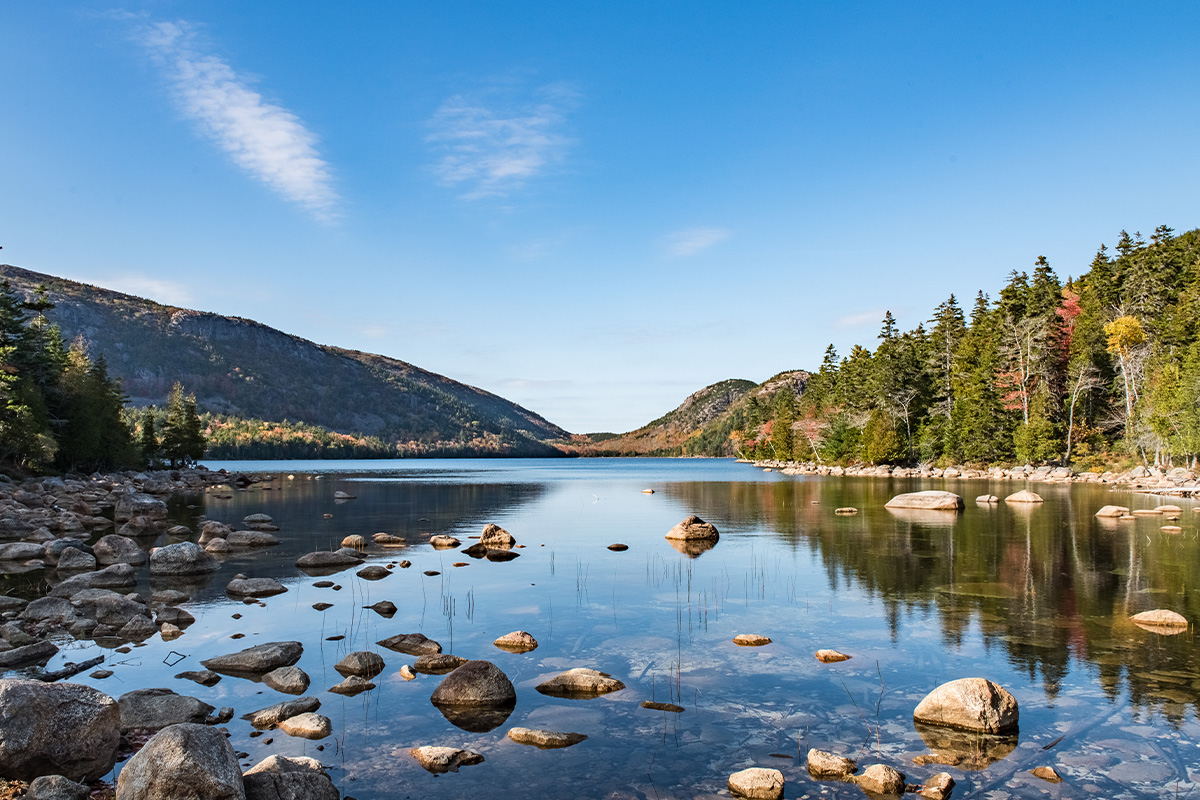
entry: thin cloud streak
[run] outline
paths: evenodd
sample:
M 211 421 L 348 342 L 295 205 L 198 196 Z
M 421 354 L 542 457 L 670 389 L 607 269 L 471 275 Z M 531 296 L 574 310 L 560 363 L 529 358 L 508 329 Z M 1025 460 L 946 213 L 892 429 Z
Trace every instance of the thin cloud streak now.
M 838 318 L 834 323 L 834 327 L 840 329 L 855 328 L 873 322 L 877 322 L 883 319 L 884 314 L 886 313 L 885 309 L 877 309 Z
M 236 165 L 286 199 L 299 205 L 321 222 L 330 222 L 335 219 L 339 196 L 333 188 L 330 168 L 317 151 L 317 138 L 296 115 L 284 108 L 268 101 L 221 59 L 200 49 L 194 29 L 186 22 L 160 22 L 142 25 L 138 37 L 163 69 L 183 114 L 197 123 L 201 131 L 227 153 Z
M 499 92 L 454 95 L 445 101 L 427 123 L 431 131 L 425 139 L 440 156 L 432 169 L 444 185 L 464 187 L 463 199 L 507 196 L 561 163 L 572 142 L 563 131 L 567 115 L 578 103 L 578 93 L 566 83 L 554 83 L 537 89 L 530 100 L 515 103 Z
M 685 257 L 695 255 L 725 240 L 730 237 L 731 231 L 722 228 L 704 227 L 698 227 L 678 231 L 666 237 L 666 248 L 669 255 L 676 257 Z

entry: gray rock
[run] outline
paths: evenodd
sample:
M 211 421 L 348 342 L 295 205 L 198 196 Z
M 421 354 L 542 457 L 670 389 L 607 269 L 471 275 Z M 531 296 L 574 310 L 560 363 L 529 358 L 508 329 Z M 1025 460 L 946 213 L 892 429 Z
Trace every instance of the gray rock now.
M 43 775 L 62 775 L 76 781 L 93 781 L 108 773 L 115 763 L 120 737 L 120 717 L 117 702 L 110 697 L 90 687 L 71 683 L 50 683 L 13 679 L 0 679 L 0 776 L 28 781 Z
M 432 693 L 431 700 L 435 705 L 458 706 L 507 706 L 515 704 L 516 700 L 515 690 L 510 680 L 500 669 L 490 662 L 482 660 L 466 662 L 449 674 Z
M 37 778 L 31 782 L 24 796 L 25 800 L 89 800 L 91 793 L 90 787 L 73 781 L 60 775 L 52 775 Z
M 10 543 L 0 544 L 0 561 L 21 561 L 44 558 L 45 550 L 44 546 L 30 542 L 14 542 Z
M 238 530 L 230 533 L 226 540 L 231 547 L 255 548 L 274 546 L 280 544 L 281 540 L 276 536 L 268 532 L 256 530 Z
M 118 535 L 126 537 L 148 537 L 157 536 L 161 526 L 160 522 L 148 516 L 140 515 L 132 518 L 121 525 L 117 531 Z
M 178 723 L 201 723 L 215 708 L 193 697 L 178 694 L 167 688 L 150 688 L 131 691 L 121 696 L 118 700 L 122 730 L 143 729 L 158 730 Z
M 367 651 L 357 651 L 348 654 L 335 665 L 335 669 L 343 676 L 356 675 L 369 679 L 381 673 L 385 667 L 385 662 L 378 654 Z
M 411 754 L 426 771 L 436 774 L 441 774 L 449 772 L 457 772 L 460 767 L 483 763 L 484 758 L 481 754 L 471 751 L 447 747 L 423 746 L 409 750 Z
M 693 515 L 688 517 L 676 525 L 666 535 L 666 539 L 685 540 L 683 541 L 698 540 L 715 541 L 719 539 L 719 534 L 715 526 L 706 522 L 697 516 Z
M 205 551 L 215 556 L 227 555 L 233 548 L 225 539 L 215 538 L 206 542 L 203 546 Z
M 328 737 L 332 731 L 332 724 L 329 718 L 315 713 L 307 712 L 279 721 L 279 729 L 290 736 L 314 740 Z
M 247 524 L 273 524 L 274 520 L 271 516 L 264 513 L 256 513 L 245 516 L 242 521 Z
M 44 547 L 44 558 L 47 563 L 53 565 L 57 563 L 63 552 L 70 549 L 77 549 L 94 556 L 93 548 L 76 538 L 71 537 L 67 537 L 48 542 Z
M 575 698 L 590 698 L 625 689 L 625 685 L 620 681 L 603 672 L 587 668 L 575 668 L 562 673 L 540 684 L 536 688 L 540 693 L 558 697 Z
M 150 555 L 150 574 L 155 575 L 189 575 L 204 574 L 217 571 L 220 567 L 220 562 L 193 542 L 181 542 L 158 548 Z
M 81 550 L 74 548 L 68 548 L 61 553 L 58 559 L 56 566 L 60 571 L 74 571 L 95 570 L 97 565 L 97 561 L 95 557 Z
M 165 502 L 146 494 L 133 492 L 122 495 L 118 500 L 114 509 L 114 520 L 119 522 L 139 516 L 143 516 L 153 519 L 165 519 L 167 515 L 167 507 Z
M 965 505 L 962 497 L 954 493 L 943 491 L 921 491 L 910 493 L 906 493 L 895 496 L 885 504 L 886 508 L 941 510 L 957 511 L 963 509 Z
M 100 624 L 118 627 L 123 626 L 136 617 L 145 617 L 149 622 L 149 610 L 147 606 L 132 597 L 106 589 L 86 589 L 74 594 L 70 602 L 79 613 L 95 620 Z
M 301 556 L 295 563 L 298 568 L 321 569 L 346 568 L 360 564 L 362 558 L 340 551 L 318 551 Z
M 116 534 L 109 534 L 98 540 L 94 546 L 94 551 L 97 563 L 102 565 L 125 564 L 138 566 L 148 562 L 149 556 L 138 545 L 133 539 Z
M 227 585 L 226 590 L 229 595 L 237 597 L 268 597 L 286 592 L 289 590 L 275 579 L 267 577 L 255 578 L 237 577 Z
M 175 675 L 175 679 L 187 679 L 205 686 L 213 686 L 221 680 L 221 676 L 214 672 L 207 670 L 199 671 L 186 671 Z
M 177 605 L 190 599 L 189 595 L 183 592 L 171 589 L 156 590 L 150 597 L 151 601 L 168 605 Z
M 154 620 L 156 624 L 161 625 L 167 623 L 174 625 L 180 628 L 187 627 L 195 622 L 195 617 L 186 610 L 176 606 L 160 605 L 156 605 L 155 610 L 155 616 Z
M 11 649 L 0 653 L 0 669 L 14 669 L 36 665 L 43 665 L 58 652 L 58 647 L 49 641 L 40 641 Z
M 315 711 L 321 707 L 320 699 L 309 696 L 277 704 L 243 715 L 242 719 L 248 720 L 255 729 L 265 729 L 278 725 L 281 721 L 301 714 Z
M 243 776 L 246 800 L 339 800 L 340 794 L 320 763 L 314 759 L 305 757 L 288 757 L 272 755 L 248 770 Z
M 57 622 L 68 623 L 77 619 L 78 613 L 73 605 L 65 598 L 53 596 L 46 596 L 30 602 L 20 614 L 20 618 L 26 620 L 34 622 Z
M 392 573 L 384 567 L 379 565 L 370 565 L 358 571 L 357 576 L 366 580 L 375 581 L 380 580 L 389 576 Z
M 302 643 L 293 641 L 288 642 L 275 642 L 262 644 L 231 654 L 216 657 L 201 661 L 202 665 L 212 671 L 235 674 L 239 673 L 262 674 L 284 666 L 291 666 L 299 660 L 303 651 Z
M 1019 710 L 1016 699 L 1005 689 L 983 678 L 963 678 L 943 684 L 935 689 L 920 702 L 914 712 L 914 720 L 926 724 L 986 733 L 1003 733 L 1018 727 Z
M 306 691 L 310 684 L 310 678 L 303 670 L 295 666 L 287 666 L 278 668 L 267 673 L 263 677 L 263 683 L 276 690 L 287 694 L 300 695 Z
M 396 605 L 390 601 L 378 601 L 370 606 L 364 608 L 369 608 L 385 618 L 391 618 L 398 610 Z
M 412 666 L 413 670 L 420 673 L 437 675 L 449 673 L 468 661 L 464 657 L 447 654 L 428 654 L 418 657 Z
M 243 781 L 236 755 L 226 738 L 218 729 L 196 724 L 180 724 L 165 728 L 156 734 L 126 764 L 118 777 L 116 800 L 180 800 L 185 797 L 207 800 L 245 800 Z M 186 795 L 181 793 L 181 787 L 187 787 Z
M 330 688 L 329 691 L 335 693 L 349 696 L 353 696 L 365 691 L 376 688 L 375 684 L 357 675 L 351 675 L 342 681 Z
M 429 654 L 442 653 L 441 645 L 419 633 L 410 634 L 399 634 L 377 642 L 381 646 L 402 653 L 419 656 Z
M 90 588 L 122 588 L 135 586 L 137 582 L 137 572 L 134 566 L 126 563 L 116 563 L 94 572 L 86 574 Z

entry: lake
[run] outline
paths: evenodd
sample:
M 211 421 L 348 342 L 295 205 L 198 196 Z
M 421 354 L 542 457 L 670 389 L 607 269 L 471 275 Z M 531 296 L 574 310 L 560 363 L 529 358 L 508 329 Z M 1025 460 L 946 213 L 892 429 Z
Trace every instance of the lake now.
M 234 524 L 252 512 L 272 515 L 284 544 L 264 551 L 234 554 L 207 584 L 189 587 L 196 623 L 180 638 L 110 655 L 111 679 L 76 678 L 115 696 L 134 688 L 164 686 L 243 713 L 290 698 L 253 681 L 228 677 L 209 689 L 172 677 L 206 658 L 261 642 L 296 639 L 305 645 L 301 661 L 335 733 L 323 741 L 296 740 L 276 730 L 251 739 L 249 724 L 237 718 L 227 726 L 247 766 L 271 754 L 317 756 L 345 795 L 364 800 L 405 797 L 684 798 L 728 796 L 727 775 L 751 765 L 783 770 L 788 798 L 864 796 L 856 786 L 813 780 L 803 767 L 811 746 L 900 769 L 914 785 L 945 769 L 959 782 L 954 797 L 1193 797 L 1200 763 L 1200 660 L 1193 631 L 1167 637 L 1134 626 L 1130 614 L 1163 607 L 1200 619 L 1198 516 L 1184 499 L 1183 534 L 1163 533 L 1161 516 L 1120 523 L 1092 517 L 1106 503 L 1153 509 L 1158 500 L 1094 485 L 1030 484 L 1046 501 L 1039 506 L 975 505 L 977 494 L 1007 495 L 1025 486 L 1007 482 L 791 477 L 719 460 L 578 459 L 208 463 L 211 468 L 264 471 L 273 479 L 222 499 L 212 494 L 172 504 L 174 519 L 194 527 L 200 515 Z M 445 652 L 495 662 L 515 684 L 518 700 L 510 715 L 492 730 L 463 730 L 429 703 L 438 675 L 403 681 L 397 670 L 415 659 L 374 644 L 394 634 L 413 632 L 438 640 Z M 944 681 L 983 676 L 1008 689 L 1021 704 L 1018 736 L 985 740 L 914 727 L 912 711 L 921 698 Z M 413 562 L 378 582 L 361 580 L 353 568 L 333 575 L 341 589 L 322 588 L 292 565 L 301 553 L 337 547 L 344 536 L 382 531 L 407 538 L 405 548 L 369 547 L 368 563 Z M 514 561 L 495 563 L 428 546 L 428 536 L 449 533 L 468 545 L 486 523 L 500 524 L 524 546 Z M 603 670 L 628 688 L 590 700 L 551 698 L 535 691 L 537 683 L 574 666 Z M 346 652 L 378 651 L 388 663 L 374 690 L 349 698 L 324 691 L 342 679 L 332 667 Z M 484 763 L 435 777 L 407 754 L 420 744 L 462 747 L 484 754 Z M 968 500 L 964 512 L 890 512 L 883 505 L 893 494 L 947 488 Z M 290 591 L 252 606 L 226 597 L 223 586 L 237 573 L 280 578 Z M 721 531 L 716 547 L 683 552 L 663 537 L 671 526 L 696 513 Z M 583 733 L 588 740 L 567 749 L 542 750 L 514 743 L 503 735 L 513 726 Z M 513 655 L 491 641 L 515 629 L 531 632 L 540 645 L 531 652 Z M 739 647 L 730 641 L 741 632 L 769 636 L 766 647 Z M 391 620 L 363 608 L 381 599 L 400 607 Z M 1052 765 L 1066 781 L 1050 785 L 1028 771 Z M 81 642 L 58 659 L 79 660 L 100 650 Z M 853 656 L 830 665 L 813 658 L 824 647 Z M 641 708 L 644 699 L 679 704 L 682 714 Z M 912 759 L 932 753 L 943 763 L 917 764 Z M 861 510 L 851 517 L 833 514 L 846 505 Z M 335 503 L 337 489 L 357 498 Z

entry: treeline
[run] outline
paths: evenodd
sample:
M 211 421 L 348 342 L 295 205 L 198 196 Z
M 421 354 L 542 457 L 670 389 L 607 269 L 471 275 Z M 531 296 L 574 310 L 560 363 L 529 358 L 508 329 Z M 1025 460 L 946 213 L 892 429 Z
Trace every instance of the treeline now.
M 49 322 L 44 313 L 53 307 L 42 290 L 25 302 L 6 281 L 0 284 L 0 468 L 25 472 L 56 470 L 94 470 L 138 464 L 140 457 L 130 429 L 121 415 L 126 400 L 119 381 L 110 377 L 103 355 L 92 359 L 82 338 L 67 346 L 58 327 Z
M 337 433 L 316 425 L 290 421 L 274 422 L 208 413 L 200 416 L 208 441 L 208 457 L 214 459 L 330 459 L 353 458 L 394 458 L 398 455 L 396 447 L 379 438 L 355 434 Z
M 1014 271 L 995 300 L 980 292 L 967 312 L 953 294 L 936 308 L 929 321 L 909 331 L 900 331 L 890 312 L 885 315 L 874 352 L 858 345 L 840 359 L 831 344 L 802 396 L 778 391 L 773 398 L 751 398 L 730 417 L 728 434 L 719 445 L 702 436 L 705 447 L 749 457 L 844 463 L 937 463 L 1056 462 L 1098 466 L 1124 459 L 1158 464 L 1195 466 L 1200 449 L 1200 230 L 1176 236 L 1171 228 L 1159 226 L 1147 242 L 1122 230 L 1113 253 L 1102 245 L 1084 274 L 1062 282 L 1044 257 L 1038 257 L 1030 273 Z M 703 452 L 690 443 L 684 452 Z

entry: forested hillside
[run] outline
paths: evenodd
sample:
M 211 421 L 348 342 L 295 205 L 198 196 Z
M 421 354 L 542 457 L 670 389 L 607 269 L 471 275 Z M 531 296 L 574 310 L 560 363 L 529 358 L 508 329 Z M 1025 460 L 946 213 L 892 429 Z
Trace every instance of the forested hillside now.
M 822 364 L 797 402 L 776 404 L 771 418 L 729 433 L 741 452 L 754 457 L 834 462 L 913 463 L 1071 462 L 1100 464 L 1124 458 L 1155 463 L 1194 464 L 1200 449 L 1200 230 L 1178 235 L 1161 225 L 1148 240 L 1121 231 L 1113 252 L 1102 246 L 1080 276 L 1063 281 L 1044 257 L 1037 258 L 1030 271 L 1014 271 L 996 299 L 979 292 L 966 310 L 953 294 L 935 307 L 928 322 L 908 331 L 899 330 L 890 312 L 885 316 L 874 351 L 857 345 L 842 358 L 829 346 Z M 714 445 L 707 450 L 714 455 L 728 448 Z

